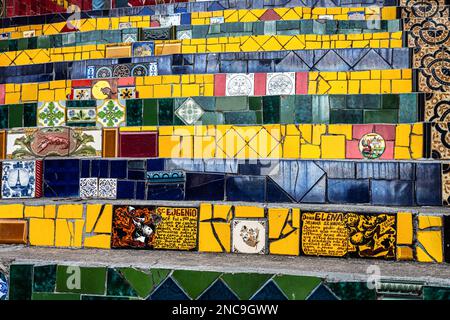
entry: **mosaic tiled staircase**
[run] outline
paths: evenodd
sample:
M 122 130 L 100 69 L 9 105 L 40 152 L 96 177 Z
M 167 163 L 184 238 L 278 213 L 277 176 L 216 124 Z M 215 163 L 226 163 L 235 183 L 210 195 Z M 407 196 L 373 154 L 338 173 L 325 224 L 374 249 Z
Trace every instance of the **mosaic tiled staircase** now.
M 47 1 L 38 8 L 34 4 L 3 0 L 0 5 L 4 17 L 0 24 L 0 155 L 2 172 L 0 202 L 0 244 L 71 248 L 191 250 L 202 252 L 387 259 L 439 263 L 450 263 L 450 222 L 448 207 L 450 201 L 449 76 L 449 6 L 442 0 L 424 2 L 412 0 L 388 1 L 374 6 L 372 1 L 253 1 L 155 1 L 76 1 Z M 11 266 L 11 298 L 89 298 L 90 291 L 70 292 L 59 289 L 57 267 L 49 265 L 49 289 L 41 292 L 35 266 Z M 234 297 L 246 299 L 266 294 L 292 299 L 274 275 L 255 275 L 264 279 L 257 288 L 243 296 L 225 284 L 227 275 L 204 275 L 208 285 L 193 295 L 173 273 L 164 283 L 192 299 L 203 297 L 217 285 Z M 122 296 L 148 298 L 158 294 L 149 289 L 142 295 L 137 288 L 123 284 L 127 275 L 111 268 L 100 271 L 109 280 L 98 295 L 117 296 L 118 289 L 128 292 Z M 317 281 L 302 298 L 310 297 L 319 289 L 337 298 L 340 290 Z M 26 287 L 28 291 L 15 294 L 15 269 L 28 274 L 17 287 Z M 56 13 L 76 4 L 81 9 L 80 17 Z

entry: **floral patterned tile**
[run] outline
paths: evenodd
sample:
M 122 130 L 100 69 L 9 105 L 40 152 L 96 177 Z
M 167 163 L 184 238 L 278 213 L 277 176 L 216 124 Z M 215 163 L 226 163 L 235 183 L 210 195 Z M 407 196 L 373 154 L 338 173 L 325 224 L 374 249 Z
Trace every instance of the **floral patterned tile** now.
M 80 178 L 80 198 L 85 199 L 97 198 L 98 192 L 98 179 L 96 178 Z
M 101 178 L 99 179 L 98 190 L 98 198 L 116 199 L 117 195 L 117 179 L 105 178 Z
M 97 110 L 97 122 L 101 124 L 104 127 L 117 127 L 121 126 L 125 124 L 126 112 L 125 106 L 121 104 L 118 100 L 105 100 L 103 101 L 98 101 Z
M 58 102 L 57 100 L 52 102 L 43 102 L 38 104 L 37 115 L 38 113 L 37 122 L 38 126 L 46 127 L 61 126 L 65 124 L 65 101 Z

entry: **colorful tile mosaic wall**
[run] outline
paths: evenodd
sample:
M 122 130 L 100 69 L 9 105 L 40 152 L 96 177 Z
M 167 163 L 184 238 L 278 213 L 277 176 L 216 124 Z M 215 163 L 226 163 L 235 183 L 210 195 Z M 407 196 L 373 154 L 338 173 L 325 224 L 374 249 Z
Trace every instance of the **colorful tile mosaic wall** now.
M 10 266 L 9 284 L 5 276 L 0 273 L 0 281 L 3 281 L 5 290 L 9 290 L 9 300 L 200 300 L 251 300 L 255 301 L 266 300 L 379 300 L 397 298 L 416 300 L 433 300 L 448 299 L 450 290 L 446 287 L 429 286 L 423 283 L 413 283 L 384 280 L 378 288 L 368 289 L 366 282 L 335 282 L 319 277 L 280 274 L 236 273 L 206 271 L 159 269 L 149 269 L 126 267 L 85 266 L 53 264 L 40 265 L 16 264 Z
M 377 213 L 312 211 L 296 207 L 288 208 L 202 203 L 198 206 L 178 206 L 123 204 L 86 204 L 53 205 L 7 204 L 0 206 L 1 225 L 10 228 L 11 232 L 0 239 L 0 243 L 15 243 L 46 247 L 120 249 L 175 250 L 228 253 L 317 256 L 359 258 L 374 258 L 388 260 L 413 260 L 421 262 L 448 262 L 448 219 L 443 216 L 408 212 Z

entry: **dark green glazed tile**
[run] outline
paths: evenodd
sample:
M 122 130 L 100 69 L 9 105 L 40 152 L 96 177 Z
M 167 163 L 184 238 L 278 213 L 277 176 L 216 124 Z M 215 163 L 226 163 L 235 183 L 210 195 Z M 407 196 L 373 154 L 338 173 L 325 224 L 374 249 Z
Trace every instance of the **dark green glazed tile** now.
M 376 300 L 376 291 L 373 289 L 369 289 L 366 282 L 339 282 L 337 283 L 327 283 L 327 286 L 342 300 Z
M 159 99 L 158 103 L 159 113 L 158 120 L 159 118 L 159 125 L 173 125 L 174 117 L 174 110 L 173 99 Z
M 70 293 L 56 293 L 38 292 L 34 292 L 32 296 L 32 300 L 80 300 L 80 294 Z
M 278 96 L 267 96 L 263 97 L 263 123 L 266 124 L 276 124 L 280 122 L 280 97 Z
M 219 277 L 221 273 L 215 272 L 192 271 L 184 270 L 177 270 L 173 272 L 172 277 L 180 286 L 192 299 L 196 299 L 199 296 Z
M 329 123 L 330 117 L 330 112 L 329 101 L 327 96 L 314 96 L 312 100 L 312 123 L 319 124 L 325 124 Z
M 142 126 L 143 114 L 142 100 L 136 99 L 131 99 L 126 101 L 126 118 L 127 126 Z
M 347 108 L 350 109 L 380 109 L 381 107 L 381 99 L 380 95 L 349 95 L 347 98 Z
M 305 300 L 316 287 L 320 284 L 322 280 L 316 277 L 301 276 L 279 275 L 273 278 L 276 283 L 288 298 L 290 300 Z
M 82 295 L 81 298 L 81 300 L 130 300 L 129 297 L 124 297 L 118 296 L 120 297 L 108 296 L 100 296 L 86 295 Z
M 39 36 L 37 42 L 38 49 L 39 48 L 49 48 L 50 46 L 50 37 L 48 36 Z
M 415 94 L 403 94 L 405 95 L 400 95 L 399 110 L 399 122 L 402 123 L 414 123 L 420 120 L 418 119 L 417 104 L 417 95 Z
M 8 106 L 0 106 L 0 129 L 6 129 L 9 127 L 8 124 L 8 116 L 9 110 Z
M 102 267 L 72 267 L 57 265 L 57 272 L 56 291 L 59 292 L 87 293 L 88 294 L 105 294 L 106 278 L 106 268 Z
M 224 113 L 225 117 L 225 123 L 228 124 L 256 124 L 257 122 L 256 112 L 246 111 L 244 112 L 228 112 Z
M 219 111 L 242 111 L 247 110 L 247 97 L 217 97 L 216 100 L 216 110 Z
M 16 105 L 10 105 L 9 108 L 9 128 L 14 128 L 23 127 L 23 116 L 24 108 L 23 104 L 18 104 Z
M 347 109 L 345 110 L 330 110 L 330 119 L 329 123 L 334 124 L 359 124 L 363 123 L 363 110 L 351 110 Z
M 120 272 L 115 270 L 111 268 L 108 268 L 107 292 L 107 295 L 116 296 L 137 296 L 137 293 L 135 291 L 120 273 Z
M 56 277 L 56 265 L 49 265 L 45 266 L 34 266 L 34 273 L 33 292 L 47 292 L 47 293 L 55 291 Z
M 35 127 L 37 124 L 37 104 L 33 103 L 29 103 L 24 105 L 24 115 L 23 113 L 24 120 L 23 118 L 24 123 L 24 127 Z
M 423 294 L 424 300 L 450 300 L 450 290 L 449 288 L 435 287 L 424 287 L 423 290 Z
M 369 110 L 365 110 L 364 113 L 364 123 L 397 123 L 398 121 L 398 110 L 394 109 L 384 109 L 386 110 L 375 111 Z
M 209 97 L 199 96 L 201 97 L 196 97 L 192 99 L 205 111 L 214 111 L 215 109 L 215 97 Z M 182 105 L 181 104 L 187 99 L 178 99 L 176 100 L 181 100 L 179 104 L 177 104 L 177 107 Z
M 382 105 L 383 109 L 398 109 L 400 100 L 399 95 L 393 94 L 384 94 L 386 95 L 382 95 Z
M 248 100 L 248 105 L 250 110 L 262 110 L 262 97 L 249 97 Z
M 205 113 L 204 113 L 201 119 L 202 124 L 204 125 L 208 125 L 225 124 L 225 118 L 223 114 L 222 113 L 214 112 L 207 112 Z
M 331 109 L 346 109 L 347 107 L 347 96 L 345 95 L 329 95 L 329 104 Z
M 146 126 L 158 125 L 158 100 L 156 99 L 146 99 L 144 100 L 143 101 L 143 125 Z
M 20 38 L 22 39 L 17 39 L 17 49 L 20 50 L 27 50 L 28 48 L 28 40 L 30 39 L 26 38 Z
M 247 300 L 273 276 L 269 274 L 243 273 L 235 273 L 237 274 L 227 273 L 229 274 L 224 274 L 220 277 L 241 300 Z
M 293 102 L 294 112 L 291 113 L 290 114 L 286 112 L 284 119 L 287 120 L 283 123 L 288 123 L 288 124 L 292 123 L 292 115 L 294 115 L 294 123 L 312 123 L 313 116 L 312 105 L 312 96 L 303 95 L 303 96 L 295 96 L 295 102 Z M 281 111 L 283 115 L 285 107 L 282 103 L 282 107 Z M 282 97 L 282 101 L 284 100 Z M 290 112 L 290 108 L 289 111 Z
M 163 269 L 153 269 L 149 272 L 146 272 L 139 270 L 131 268 L 121 268 L 119 270 L 128 282 L 132 286 L 139 296 L 144 298 L 148 296 L 160 283 L 164 281 L 171 271 Z
M 33 265 L 18 265 L 11 265 L 10 269 L 9 300 L 30 300 L 32 295 Z

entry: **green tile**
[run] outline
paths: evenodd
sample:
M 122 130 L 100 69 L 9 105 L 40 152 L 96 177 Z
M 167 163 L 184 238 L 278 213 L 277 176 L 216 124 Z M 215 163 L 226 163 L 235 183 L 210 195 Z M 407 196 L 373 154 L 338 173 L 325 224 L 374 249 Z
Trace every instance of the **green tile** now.
M 237 273 L 235 274 L 229 273 L 223 274 L 221 278 L 230 288 L 241 300 L 247 300 L 273 276 L 269 274 L 245 273 Z
M 242 111 L 247 110 L 247 97 L 237 97 L 231 96 L 233 97 L 217 97 L 216 100 L 216 110 L 219 111 Z
M 312 111 L 313 105 L 312 106 L 313 97 L 306 95 L 295 96 L 295 101 L 293 104 L 294 112 L 287 111 L 284 118 L 288 124 L 292 123 L 292 115 L 294 115 L 294 123 L 312 123 L 313 115 Z M 284 109 L 285 107 L 282 103 L 282 115 L 285 111 Z M 282 101 L 284 100 L 282 97 Z
M 347 98 L 347 107 L 345 108 L 352 109 L 380 109 L 381 107 L 381 99 L 380 95 L 348 95 Z
M 57 265 L 57 272 L 56 291 L 59 292 L 87 293 L 88 294 L 105 294 L 106 278 L 106 267 L 74 267 Z
M 37 104 L 33 103 L 26 103 L 28 104 L 24 104 L 24 113 L 23 115 L 24 127 L 33 127 L 37 126 Z
M 124 297 L 118 296 L 120 297 L 108 296 L 102 296 L 86 295 L 82 295 L 81 300 L 130 300 L 129 297 Z
M 121 273 L 134 289 L 140 297 L 146 298 L 162 281 L 164 281 L 171 271 L 164 269 L 152 269 L 151 271 L 147 272 L 131 268 L 123 268 L 119 269 Z
M 174 103 L 173 99 L 160 99 L 158 101 L 158 105 L 159 111 L 158 113 L 159 125 L 173 125 L 174 119 Z
M 48 265 L 44 266 L 34 266 L 34 275 L 33 292 L 55 292 L 56 276 L 56 265 Z
M 127 126 L 142 126 L 143 124 L 143 111 L 142 100 L 138 99 L 128 99 L 130 100 L 126 100 L 126 120 Z
M 376 300 L 376 291 L 373 289 L 369 289 L 366 282 L 340 282 L 336 283 L 327 283 L 327 285 L 337 296 L 343 300 Z
M 107 292 L 107 296 L 137 296 L 136 292 L 122 275 L 120 272 L 115 270 L 111 268 L 108 268 Z
M 18 104 L 16 105 L 10 105 L 9 108 L 9 128 L 14 128 L 23 127 L 23 118 L 24 108 L 23 104 Z
M 262 97 L 249 97 L 248 100 L 248 105 L 250 110 L 262 110 Z
M 384 109 L 386 110 L 375 111 L 369 110 L 365 110 L 364 113 L 364 123 L 397 123 L 398 121 L 398 110 L 394 109 Z
M 312 100 L 312 123 L 319 124 L 325 124 L 329 123 L 330 119 L 330 112 L 329 101 L 327 96 L 314 96 Z
M 331 109 L 346 109 L 347 107 L 347 96 L 345 95 L 329 95 L 329 104 Z
M 347 109 L 339 110 L 337 109 L 333 110 L 334 109 L 330 110 L 330 119 L 329 123 L 334 124 L 339 124 L 337 123 L 346 124 L 359 124 L 363 123 L 363 110 L 353 110 Z
M 404 95 L 400 95 L 399 110 L 399 123 L 414 123 L 418 121 L 419 121 L 418 116 L 418 112 L 417 107 L 418 109 L 417 100 L 417 95 L 415 94 L 402 94 Z
M 228 112 L 224 113 L 225 117 L 225 123 L 228 124 L 255 124 L 257 123 L 257 119 L 256 112 L 249 111 L 245 111 L 243 112 Z
M 426 286 L 423 288 L 423 292 L 424 300 L 450 300 L 450 288 L 436 287 L 430 287 Z
M 181 287 L 192 299 L 197 299 L 215 280 L 219 277 L 221 273 L 215 272 L 192 271 L 184 270 L 177 270 L 173 272 L 172 277 Z
M 395 94 L 384 94 L 386 95 L 382 95 L 382 105 L 383 109 L 399 109 L 399 105 L 400 99 L 399 95 Z
M 34 292 L 32 295 L 32 300 L 80 300 L 80 294 L 70 293 L 56 293 L 38 292 Z
M 26 265 L 14 264 L 10 266 L 9 300 L 30 300 L 32 295 L 33 265 Z
M 202 124 L 205 125 L 210 125 L 225 124 L 225 118 L 223 114 L 222 113 L 214 112 L 205 112 L 202 117 L 201 120 Z
M 266 96 L 264 97 L 263 98 L 263 123 L 266 124 L 275 124 L 280 123 L 280 96 Z
M 285 294 L 289 300 L 305 300 L 316 287 L 320 284 L 322 280 L 316 277 L 300 276 L 283 275 L 279 275 L 274 278 L 274 280 L 276 283 Z
M 144 99 L 143 102 L 143 122 L 142 122 L 144 126 L 149 126 L 158 125 L 158 100 L 156 99 Z
M 9 127 L 8 124 L 8 119 L 9 107 L 7 106 L 0 106 L 0 129 L 6 129 Z

